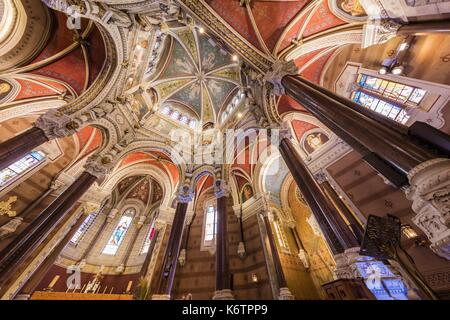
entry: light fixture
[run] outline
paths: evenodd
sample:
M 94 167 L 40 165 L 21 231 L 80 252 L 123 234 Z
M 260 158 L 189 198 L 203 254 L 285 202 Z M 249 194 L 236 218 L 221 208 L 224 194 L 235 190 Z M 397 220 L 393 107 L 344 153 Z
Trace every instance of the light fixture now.
M 408 42 L 404 42 L 400 44 L 398 48 L 398 51 L 402 51 L 407 49 L 409 48 L 409 44 Z
M 238 58 L 239 59 L 237 55 L 233 55 L 232 58 L 232 60 L 236 62 L 237 60 L 238 62 Z
M 259 281 L 258 277 L 256 273 L 254 273 L 251 275 L 251 279 L 252 283 L 257 285 Z
M 396 66 L 392 69 L 391 73 L 395 75 L 402 75 L 404 71 L 404 67 L 400 65 L 401 66 Z
M 243 117 L 242 113 L 238 113 L 237 116 L 238 118 L 242 118 Z
M 414 239 L 418 237 L 418 235 L 416 231 L 409 225 L 408 224 L 404 224 L 401 226 L 401 230 L 404 235 L 409 239 Z
M 384 66 L 379 69 L 379 74 L 383 75 L 387 74 L 388 71 L 386 67 L 384 67 Z
M 205 32 L 205 29 L 202 27 L 199 28 L 199 33 L 202 34 Z

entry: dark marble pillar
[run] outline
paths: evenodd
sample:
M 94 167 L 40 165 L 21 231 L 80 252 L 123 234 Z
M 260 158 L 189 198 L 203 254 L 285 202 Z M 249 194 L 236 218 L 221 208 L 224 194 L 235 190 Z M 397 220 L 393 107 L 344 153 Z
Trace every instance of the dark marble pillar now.
M 72 238 L 81 225 L 85 219 L 87 215 L 81 214 L 76 221 L 69 231 L 65 236 L 59 243 L 51 252 L 26 283 L 22 289 L 21 292 L 22 295 L 31 295 L 37 288 L 37 287 L 46 274 L 48 273 L 63 250 Z
M 153 299 L 170 299 L 177 265 L 179 252 L 181 247 L 182 235 L 188 205 L 188 201 L 184 202 L 179 201 L 176 210 L 167 246 L 163 260 L 161 277 L 159 280 L 158 290 L 156 295 L 154 295 Z
M 401 130 L 400 126 L 391 126 L 389 120 L 378 121 L 360 111 L 364 108 L 349 100 L 341 97 L 298 76 L 285 76 L 281 81 L 287 93 L 296 100 L 323 123 L 332 130 L 342 139 L 356 150 L 358 146 L 362 146 L 370 152 L 375 154 L 401 174 L 406 175 L 411 169 L 428 160 L 434 159 L 438 156 L 428 148 L 414 140 Z
M 216 244 L 216 291 L 218 291 L 226 289 L 230 289 L 230 280 L 228 248 L 227 217 L 227 203 L 228 199 L 225 195 L 217 198 L 217 221 Z
M 10 280 L 23 262 L 30 257 L 33 253 L 46 238 L 63 219 L 69 211 L 73 208 L 76 203 L 98 178 L 85 171 L 78 178 L 78 179 L 63 192 L 7 246 L 0 252 L 0 290 L 4 289 L 4 285 Z
M 339 213 L 322 190 L 307 168 L 300 156 L 296 151 L 291 141 L 287 138 L 282 138 L 280 145 L 280 152 L 300 190 L 314 215 L 334 255 L 335 254 L 343 253 L 346 249 L 359 246 L 358 242 L 355 237 L 342 218 Z
M 0 144 L 0 170 L 4 169 L 30 152 L 35 148 L 48 141 L 48 139 L 44 133 L 44 131 L 36 127 L 34 127 Z
M 329 182 L 326 180 L 320 183 L 320 184 L 326 193 L 330 198 L 336 207 L 339 212 L 346 218 L 349 223 L 349 227 L 353 232 L 360 245 L 364 236 L 364 229 L 363 227 L 336 192 Z

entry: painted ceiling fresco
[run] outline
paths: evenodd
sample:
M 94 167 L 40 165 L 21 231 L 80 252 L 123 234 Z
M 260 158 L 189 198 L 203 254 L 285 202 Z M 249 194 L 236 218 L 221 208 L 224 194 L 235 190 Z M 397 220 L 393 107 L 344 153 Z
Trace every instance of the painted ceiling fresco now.
M 286 165 L 284 161 L 280 158 L 276 159 L 278 160 L 273 161 L 271 165 L 267 169 L 264 179 L 264 185 L 265 191 L 270 193 L 270 200 L 277 204 L 281 206 L 281 199 L 280 194 L 282 185 L 284 181 L 288 174 L 289 170 Z
M 176 102 L 189 108 L 204 123 L 215 122 L 221 110 L 233 96 L 237 94 L 240 84 L 238 63 L 233 61 L 232 55 L 221 47 L 217 42 L 208 36 L 190 28 L 184 28 L 170 32 L 170 51 L 164 69 L 152 85 L 158 94 L 161 106 L 171 102 Z

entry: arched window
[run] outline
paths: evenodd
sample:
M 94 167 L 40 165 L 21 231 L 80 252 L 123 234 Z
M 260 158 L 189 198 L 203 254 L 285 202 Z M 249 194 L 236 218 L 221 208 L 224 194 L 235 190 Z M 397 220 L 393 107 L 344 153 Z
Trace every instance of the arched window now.
M 204 250 L 209 250 L 214 249 L 215 245 L 215 237 L 217 229 L 217 211 L 216 207 L 213 203 L 212 201 L 206 205 L 204 217 L 203 237 L 201 249 Z
M 150 226 L 145 238 L 140 254 L 144 254 L 148 252 L 149 248 L 154 236 L 155 230 L 154 221 Z
M 0 189 L 4 188 L 24 175 L 44 161 L 46 156 L 43 152 L 39 151 L 33 151 L 26 155 L 22 158 L 18 160 L 14 163 L 0 171 Z
M 70 241 L 70 244 L 74 246 L 78 245 L 81 240 L 86 233 L 89 229 L 95 220 L 98 214 L 98 212 L 94 212 L 94 213 L 89 214 L 85 219 L 82 224 L 75 233 Z
M 109 240 L 102 252 L 103 254 L 114 255 L 116 254 L 129 228 L 135 214 L 135 209 L 129 207 L 124 213 Z
M 288 243 L 282 226 L 279 221 L 275 220 L 274 219 L 273 224 L 274 228 L 276 237 L 277 237 L 280 248 L 284 251 L 288 253 L 290 253 L 290 251 Z
M 172 109 L 171 107 L 166 105 L 160 110 L 161 114 L 162 114 L 169 117 L 173 120 L 177 121 L 183 124 L 188 126 L 193 129 L 197 126 L 197 121 L 189 117 L 188 115 L 184 114 L 177 110 Z

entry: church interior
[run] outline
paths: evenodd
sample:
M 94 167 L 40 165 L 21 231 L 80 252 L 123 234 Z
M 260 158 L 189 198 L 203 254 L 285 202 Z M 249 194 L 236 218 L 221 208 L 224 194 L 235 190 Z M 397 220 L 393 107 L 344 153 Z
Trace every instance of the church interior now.
M 450 300 L 450 0 L 0 0 L 0 300 Z

